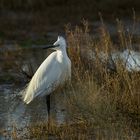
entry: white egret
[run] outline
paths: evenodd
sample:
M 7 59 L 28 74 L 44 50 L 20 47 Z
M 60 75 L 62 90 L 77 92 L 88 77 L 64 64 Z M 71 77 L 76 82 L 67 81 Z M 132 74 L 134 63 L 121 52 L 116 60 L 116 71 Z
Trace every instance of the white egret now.
M 29 104 L 34 98 L 47 95 L 46 100 L 48 111 L 48 115 L 50 111 L 50 93 L 54 91 L 57 87 L 63 84 L 64 84 L 65 81 L 70 80 L 71 76 L 71 62 L 68 56 L 67 57 L 66 46 L 67 46 L 66 43 L 65 39 L 61 36 L 58 36 L 58 38 L 56 42 L 52 45 L 50 45 L 44 48 L 53 48 L 55 51 L 48 56 L 40 66 L 35 73 L 32 78 L 30 82 L 25 90 L 25 94 L 23 96 L 23 101 L 27 104 Z

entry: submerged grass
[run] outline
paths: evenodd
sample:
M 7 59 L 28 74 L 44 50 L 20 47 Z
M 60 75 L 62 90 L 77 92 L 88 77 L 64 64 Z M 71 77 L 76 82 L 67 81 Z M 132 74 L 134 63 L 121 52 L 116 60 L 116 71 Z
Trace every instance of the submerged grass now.
M 101 27 L 100 38 L 94 38 L 94 36 L 90 35 L 90 31 L 88 27 L 88 23 L 84 21 L 83 27 L 76 27 L 73 31 L 68 25 L 66 28 L 66 33 L 69 49 L 68 47 L 69 56 L 72 62 L 72 80 L 71 84 L 64 89 L 66 98 L 65 102 L 67 107 L 68 119 L 65 124 L 57 125 L 55 121 L 50 121 L 49 123 L 33 124 L 27 128 L 27 133 L 26 138 L 35 139 L 80 139 L 78 140 L 87 139 L 115 139 L 119 140 L 124 139 L 139 139 L 140 123 L 140 93 L 139 95 L 140 89 L 139 85 L 140 81 L 140 72 L 128 72 L 125 68 L 121 61 L 116 62 L 114 67 L 112 70 L 109 64 L 109 59 L 110 53 L 115 51 L 120 50 L 127 48 L 127 45 L 133 42 L 132 38 L 126 34 L 123 28 L 119 24 L 118 29 L 118 41 L 120 42 L 117 49 L 111 38 L 104 25 Z M 95 56 L 93 59 L 89 58 L 89 52 L 95 52 Z M 108 56 L 102 62 L 99 53 L 103 53 L 102 56 Z M 18 136 L 14 138 L 18 140 Z

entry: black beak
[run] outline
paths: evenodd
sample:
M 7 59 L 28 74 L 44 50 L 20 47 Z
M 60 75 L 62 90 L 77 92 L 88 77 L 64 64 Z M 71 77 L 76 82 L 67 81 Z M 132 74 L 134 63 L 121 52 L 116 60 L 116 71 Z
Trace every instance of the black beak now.
M 59 47 L 59 45 L 46 45 L 46 46 L 42 48 L 45 49 L 46 49 Z
M 57 46 L 53 45 L 46 45 L 46 46 L 42 48 L 44 49 L 55 48 Z

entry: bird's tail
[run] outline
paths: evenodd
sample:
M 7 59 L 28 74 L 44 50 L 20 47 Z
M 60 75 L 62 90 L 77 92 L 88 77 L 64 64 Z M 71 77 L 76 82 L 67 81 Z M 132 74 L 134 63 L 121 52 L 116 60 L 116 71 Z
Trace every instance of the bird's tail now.
M 28 93 L 28 86 L 27 84 L 25 88 L 24 86 L 24 89 L 20 91 L 20 94 L 22 99 L 24 103 L 29 104 L 32 100 L 32 98 L 31 94 Z
M 23 101 L 27 104 L 29 104 L 32 100 L 32 99 L 31 95 L 26 94 L 23 99 Z

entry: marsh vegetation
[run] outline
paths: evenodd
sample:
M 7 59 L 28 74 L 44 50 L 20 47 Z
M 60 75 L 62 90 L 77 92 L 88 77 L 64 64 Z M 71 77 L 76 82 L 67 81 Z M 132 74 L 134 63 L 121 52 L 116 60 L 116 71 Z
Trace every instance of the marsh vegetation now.
M 126 63 L 117 57 L 117 60 L 113 59 L 112 54 L 117 54 L 127 50 L 140 52 L 139 45 L 140 42 L 139 17 L 137 19 L 134 10 L 133 12 L 133 23 L 131 26 L 127 26 L 119 19 L 116 20 L 116 15 L 121 14 L 122 18 L 125 14 L 132 13 L 132 8 L 139 12 L 139 1 L 133 1 L 133 7 L 131 0 L 111 1 L 112 0 L 102 1 L 104 0 L 96 1 L 89 0 L 85 6 L 85 1 L 66 1 L 62 0 L 58 2 L 57 0 L 43 1 L 27 1 L 23 5 L 23 0 L 19 0 L 6 1 L 0 0 L 1 19 L 0 26 L 0 84 L 0 114 L 0 138 L 7 139 L 73 139 L 78 140 L 93 139 L 115 139 L 119 140 L 128 139 L 136 140 L 140 138 L 140 80 L 140 71 L 128 71 L 126 68 Z M 60 113 L 65 114 L 62 123 L 58 123 L 56 115 L 52 114 L 51 122 L 47 122 L 45 108 L 46 106 L 39 102 L 34 102 L 27 110 L 24 106 L 18 104 L 22 102 L 17 95 L 30 79 L 26 75 L 22 73 L 24 69 L 31 77 L 37 68 L 50 52 L 45 52 L 40 49 L 42 45 L 52 42 L 57 35 L 56 31 L 66 35 L 68 46 L 68 53 L 72 63 L 72 80 L 70 84 L 64 86 L 62 95 L 55 102 L 61 102 Z M 113 24 L 113 28 L 109 25 L 110 28 L 107 27 L 102 18 L 94 24 L 94 19 L 98 18 L 97 15 L 98 10 L 105 14 L 104 16 L 108 18 Z M 20 118 L 17 123 L 10 120 L 11 116 Z M 12 110 L 15 106 L 19 106 L 19 112 L 12 112 Z M 90 20 L 89 21 L 83 20 L 83 16 Z M 37 116 L 34 110 L 38 111 Z M 5 119 L 7 113 L 8 111 L 8 117 Z M 84 7 L 82 11 L 80 7 Z M 107 30 L 111 28 L 111 32 Z M 52 34 L 51 38 L 48 34 Z M 59 94 L 57 90 L 55 94 Z M 56 112 L 55 108 L 52 112 Z M 23 126 L 22 122 L 26 123 Z M 11 125 L 9 131 L 9 124 Z M 66 24 L 70 22 L 71 24 Z M 17 103 L 12 102 L 17 101 Z
M 128 48 L 128 46 L 132 46 L 133 42 L 133 38 L 131 34 L 126 34 L 122 24 L 118 22 L 117 30 L 118 32 L 117 36 L 118 44 L 114 43 L 103 22 L 99 33 L 100 34 L 98 38 L 91 34 L 88 26 L 88 22 L 83 21 L 83 26 L 80 27 L 76 27 L 73 29 L 68 25 L 65 32 L 68 43 L 69 48 L 68 49 L 69 56 L 72 62 L 72 79 L 71 84 L 65 86 L 63 90 L 64 94 L 63 101 L 62 101 L 65 106 L 66 110 L 66 114 L 65 121 L 61 124 L 58 125 L 54 117 L 49 123 L 45 121 L 32 123 L 26 126 L 26 134 L 21 138 L 38 139 L 104 139 L 139 139 L 140 135 L 139 136 L 140 126 L 139 128 L 140 120 L 140 116 L 139 112 L 140 108 L 140 90 L 139 86 L 140 80 L 140 73 L 133 71 L 127 71 L 125 66 L 121 60 L 116 61 L 113 64 L 113 68 L 110 64 L 110 54 L 113 52 L 123 51 L 121 50 L 128 49 L 130 50 L 134 48 Z M 22 130 L 18 130 L 15 126 L 11 134 L 13 139 L 21 139 L 20 134 Z M 94 58 L 89 58 L 89 52 L 94 52 L 96 57 Z M 102 62 L 101 58 L 99 54 L 105 54 L 106 56 Z

